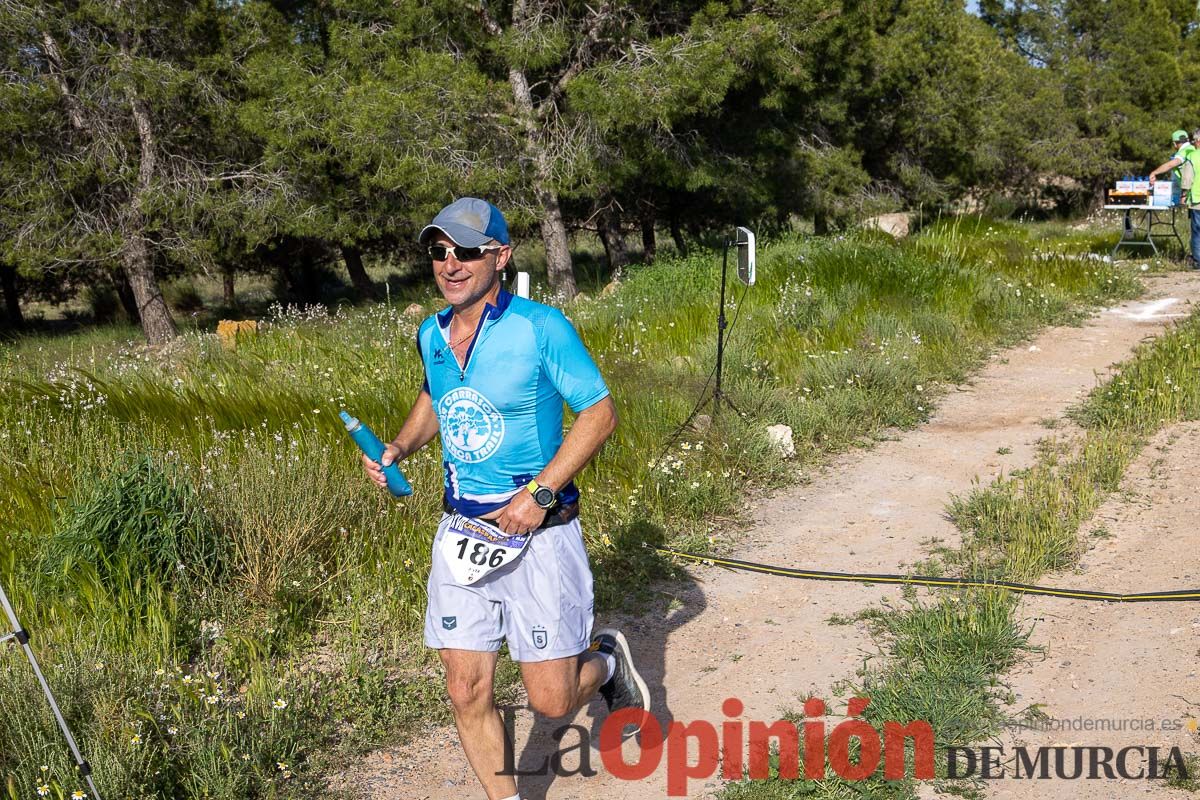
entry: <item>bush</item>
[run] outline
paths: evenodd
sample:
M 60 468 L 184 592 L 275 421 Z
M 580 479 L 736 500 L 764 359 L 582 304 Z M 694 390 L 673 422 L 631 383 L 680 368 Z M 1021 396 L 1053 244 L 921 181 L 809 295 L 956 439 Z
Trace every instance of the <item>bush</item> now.
M 122 575 L 154 578 L 166 585 L 214 582 L 222 572 L 225 559 L 224 548 L 190 484 L 155 463 L 150 456 L 132 456 L 109 473 L 79 481 L 77 490 L 46 546 L 42 565 L 49 574 L 64 576 L 83 563 L 91 566 L 107 583 Z

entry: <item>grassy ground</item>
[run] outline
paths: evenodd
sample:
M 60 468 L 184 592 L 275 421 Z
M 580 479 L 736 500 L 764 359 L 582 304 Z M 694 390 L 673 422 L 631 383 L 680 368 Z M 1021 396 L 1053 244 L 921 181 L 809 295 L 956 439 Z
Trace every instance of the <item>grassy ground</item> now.
M 382 304 L 358 309 L 274 308 L 257 335 L 226 351 L 213 336 L 193 331 L 159 352 L 127 340 L 128 328 L 18 341 L 0 349 L 0 572 L 106 794 L 125 797 L 308 797 L 327 792 L 318 778 L 345 756 L 396 739 L 415 722 L 448 718 L 436 670 L 417 637 L 442 473 L 434 448 L 405 462 L 417 495 L 397 504 L 367 485 L 335 413 L 345 407 L 385 436 L 397 430 L 421 381 L 412 339 L 421 317 Z M 1097 245 L 1087 234 L 949 219 L 898 245 L 882 234 L 770 242 L 760 252 L 758 287 L 733 293 L 726 387 L 743 414 L 724 414 L 708 431 L 672 435 L 703 395 L 713 360 L 718 255 L 707 253 L 632 269 L 618 291 L 568 308 L 612 388 L 623 421 L 615 437 L 581 478 L 587 534 L 601 608 L 635 599 L 671 568 L 638 546 L 645 540 L 702 549 L 753 487 L 776 486 L 801 469 L 890 428 L 914 426 L 930 413 L 939 383 L 961 379 L 991 349 L 1044 325 L 1073 319 L 1082 307 L 1135 294 L 1136 270 L 1085 257 Z M 8 776 L 11 797 L 70 794 L 80 786 L 32 680 L 14 652 L 0 655 L 0 775 Z M 788 463 L 767 444 L 764 427 L 781 421 L 797 431 L 797 459 Z M 438 306 L 426 288 L 424 314 Z M 1003 620 L 1002 599 L 989 614 Z
M 1036 465 L 951 502 L 948 512 L 965 536 L 961 549 L 941 553 L 919 571 L 1031 583 L 1047 572 L 1072 566 L 1084 549 L 1080 528 L 1112 491 L 1151 435 L 1171 423 L 1200 418 L 1200 316 L 1194 316 L 1138 350 L 1119 370 L 1071 413 L 1083 430 L 1081 437 L 1045 441 Z M 884 721 L 927 720 L 935 730 L 937 747 L 979 745 L 997 733 L 1005 715 L 1002 676 L 1028 648 L 1028 631 L 1022 627 L 1014 595 L 991 590 L 940 592 L 935 599 L 920 602 L 910 593 L 907 609 L 867 609 L 860 615 L 869 622 L 885 656 L 884 665 L 849 680 L 848 693 L 872 699 L 865 717 L 878 726 Z M 772 800 L 797 797 L 838 798 L 855 796 L 915 798 L 912 782 L 889 782 L 877 777 L 855 786 L 835 777 L 820 781 L 745 781 L 726 788 L 726 800 Z M 955 794 L 974 795 L 974 787 L 960 783 L 940 787 Z M 939 754 L 935 762 L 941 775 L 946 760 Z

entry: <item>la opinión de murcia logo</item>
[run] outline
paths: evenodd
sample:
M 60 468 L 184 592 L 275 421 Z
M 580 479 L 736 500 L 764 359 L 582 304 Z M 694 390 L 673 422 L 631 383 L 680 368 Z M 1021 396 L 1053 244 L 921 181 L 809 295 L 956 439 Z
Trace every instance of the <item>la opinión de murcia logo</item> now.
M 925 721 L 871 723 L 861 717 L 871 700 L 859 697 L 848 702 L 848 718 L 827 729 L 825 702 L 814 698 L 804 702 L 805 719 L 799 724 L 788 720 L 768 722 L 740 719 L 745 705 L 736 698 L 727 698 L 721 707 L 726 719 L 717 724 L 704 720 L 688 722 L 673 721 L 665 728 L 656 717 L 639 709 L 622 709 L 608 716 L 600 727 L 598 748 L 604 769 L 621 780 L 645 781 L 665 764 L 668 797 L 687 797 L 689 781 L 709 779 L 718 772 L 727 780 L 799 780 L 803 761 L 803 778 L 817 780 L 829 777 L 827 770 L 847 781 L 864 781 L 881 771 L 884 780 L 935 778 L 934 728 Z M 1163 779 L 1188 777 L 1186 762 L 1178 747 L 1131 746 L 1121 749 L 1086 747 L 1017 747 L 1008 752 L 1002 747 L 952 747 L 944 750 L 947 777 L 994 779 Z M 531 768 L 517 769 L 511 750 L 506 751 L 504 774 L 512 776 L 546 775 L 593 777 L 598 773 L 591 763 L 591 733 L 582 725 L 566 724 L 551 734 L 559 749 Z M 638 728 L 637 751 L 627 760 L 622 747 L 628 727 Z M 515 721 L 515 708 L 506 707 L 503 716 L 511 738 Z M 776 758 L 777 774 L 771 775 L 772 754 Z M 911 762 L 905 760 L 911 746 Z

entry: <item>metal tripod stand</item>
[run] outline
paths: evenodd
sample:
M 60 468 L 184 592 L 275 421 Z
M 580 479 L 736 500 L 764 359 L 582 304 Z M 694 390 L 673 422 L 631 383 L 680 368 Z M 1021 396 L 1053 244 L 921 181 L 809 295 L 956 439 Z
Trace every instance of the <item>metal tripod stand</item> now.
M 21 627 L 2 585 L 0 585 L 0 602 L 11 627 L 10 632 L 0 637 L 0 644 L 9 640 L 14 640 L 21 646 L 46 697 L 52 711 L 72 753 L 80 774 L 85 780 L 91 792 L 91 797 L 97 800 L 102 800 L 91 776 L 91 767 L 82 756 L 74 738 L 63 716 L 55 698 L 41 670 L 36 657 L 29 644 L 30 634 Z
M 736 241 L 727 239 L 724 243 L 721 276 L 719 309 L 718 314 L 718 336 L 715 375 L 715 387 L 711 400 L 712 400 L 714 417 L 719 414 L 722 403 L 726 404 L 736 412 L 741 413 L 722 389 L 722 376 L 724 355 L 725 333 L 728 326 L 725 314 L 728 259 L 728 252 L 731 244 L 736 245 Z
M 731 246 L 736 248 L 737 256 L 737 278 L 748 287 L 755 283 L 755 238 L 753 232 L 743 227 L 738 227 L 733 238 L 726 238 L 724 242 L 721 273 L 720 296 L 717 325 L 718 335 L 715 374 L 715 388 L 711 399 L 714 417 L 719 413 L 722 404 L 726 404 L 736 412 L 741 413 L 722 389 L 722 378 L 726 330 L 728 326 L 725 313 L 728 261 L 728 254 Z

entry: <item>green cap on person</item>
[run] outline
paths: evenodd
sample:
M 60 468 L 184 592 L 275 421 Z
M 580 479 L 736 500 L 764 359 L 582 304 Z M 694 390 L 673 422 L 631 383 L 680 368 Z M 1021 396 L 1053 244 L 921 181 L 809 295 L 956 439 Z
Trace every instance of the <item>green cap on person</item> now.
M 1171 137 L 1173 142 L 1178 143 L 1189 139 L 1189 135 L 1187 131 L 1181 129 L 1173 132 Z

